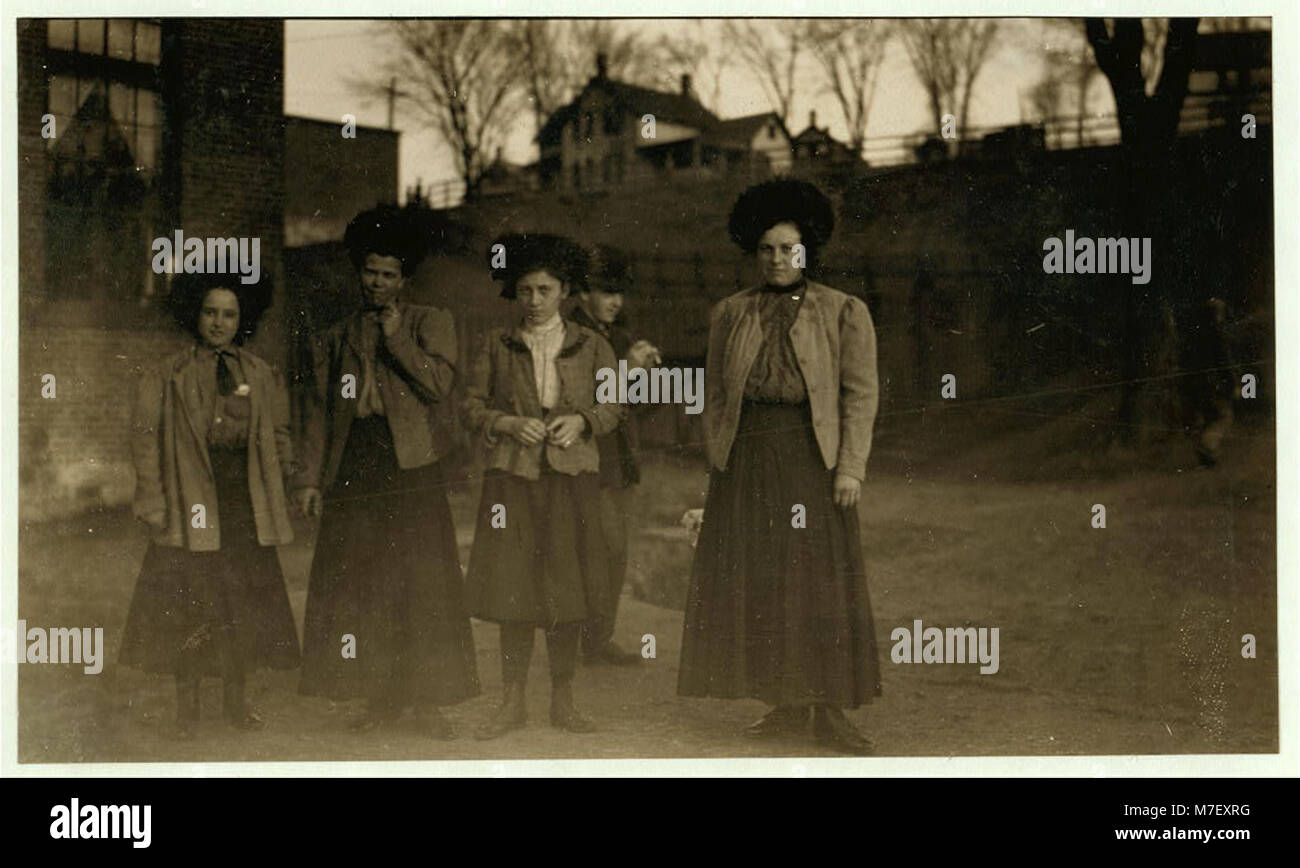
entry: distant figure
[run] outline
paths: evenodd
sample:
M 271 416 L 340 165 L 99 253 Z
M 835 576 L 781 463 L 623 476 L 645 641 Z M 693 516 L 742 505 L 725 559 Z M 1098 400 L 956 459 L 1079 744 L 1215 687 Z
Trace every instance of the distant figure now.
M 1193 421 L 1197 428 L 1197 456 L 1204 466 L 1215 466 L 1221 457 L 1223 440 L 1233 425 L 1233 405 L 1238 383 L 1226 328 L 1226 304 L 1221 298 L 1211 297 L 1199 309 L 1189 337 L 1185 367 L 1195 371 L 1189 383 Z
M 604 534 L 609 548 L 609 582 L 605 611 L 584 626 L 582 648 L 587 663 L 629 664 L 641 661 L 640 654 L 623 650 L 614 641 L 615 622 L 627 572 L 630 515 L 633 489 L 641 479 L 635 455 L 637 432 L 630 416 L 613 432 L 596 438 L 600 455 L 601 513 Z M 659 351 L 646 340 L 634 340 L 622 312 L 625 294 L 631 287 L 631 274 L 626 254 L 610 245 L 597 245 L 588 286 L 579 289 L 576 305 L 570 310 L 569 319 L 596 332 L 609 340 L 617 357 L 627 361 L 628 368 L 648 368 L 661 363 Z
M 122 664 L 175 675 L 177 693 L 176 736 L 193 739 L 200 719 L 200 677 L 213 674 L 223 678 L 223 717 L 238 730 L 255 730 L 265 725 L 261 715 L 245 703 L 245 674 L 257 667 L 288 669 L 298 666 L 297 633 L 275 547 L 293 541 L 282 475 L 293 468 L 287 391 L 269 364 L 241 346 L 254 332 L 266 305 L 265 288 L 226 280 L 224 275 L 180 274 L 173 281 L 169 300 L 177 323 L 194 336 L 195 342 L 147 372 L 140 386 L 133 421 L 132 449 L 137 478 L 133 512 L 153 529 L 126 621 L 120 655 Z
M 388 204 L 356 216 L 344 236 L 358 279 L 362 308 L 330 328 L 315 344 L 312 388 L 304 416 L 302 471 L 296 482 L 296 499 L 304 515 L 321 517 L 312 564 L 306 608 L 301 693 L 341 699 L 366 698 L 367 709 L 348 724 L 360 733 L 397 721 L 406 709 L 413 709 L 416 729 L 428 738 L 453 739 L 454 728 L 438 709 L 477 695 L 480 691 L 471 629 L 462 598 L 462 576 L 442 463 L 452 448 L 452 391 L 459 357 L 452 315 L 440 309 L 406 302 L 401 296 L 431 242 L 408 211 Z
M 684 696 L 760 699 L 774 708 L 746 732 L 760 737 L 807 732 L 810 716 L 816 741 L 848 754 L 869 754 L 872 745 L 843 715 L 880 694 L 878 654 L 859 535 L 858 509 L 878 402 L 875 334 L 866 304 L 849 295 L 806 279 L 801 267 L 813 263 L 835 224 L 831 204 L 822 192 L 807 182 L 781 179 L 750 187 L 735 203 L 728 222 L 732 239 L 755 260 L 762 283 L 721 300 L 713 309 L 706 363 L 705 429 L 712 471 L 686 607 L 678 693 Z
M 582 626 L 607 611 L 609 552 L 602 532 L 599 437 L 614 432 L 624 417 L 623 405 L 596 402 L 597 371 L 618 365 L 610 344 L 593 331 L 561 317 L 559 308 L 572 289 L 586 284 L 589 254 L 569 238 L 546 234 L 500 236 L 491 246 L 506 262 L 492 265 L 493 278 L 503 284 L 502 296 L 513 301 L 521 319 L 515 328 L 489 330 L 470 370 L 464 403 L 467 428 L 482 439 L 488 455 L 467 578 L 467 596 L 472 616 L 499 624 L 504 698 L 497 712 L 476 733 L 480 739 L 496 738 L 526 725 L 526 686 L 536 629 L 545 631 L 551 679 L 550 724 L 575 734 L 595 731 L 595 723 L 576 708 L 572 692 Z

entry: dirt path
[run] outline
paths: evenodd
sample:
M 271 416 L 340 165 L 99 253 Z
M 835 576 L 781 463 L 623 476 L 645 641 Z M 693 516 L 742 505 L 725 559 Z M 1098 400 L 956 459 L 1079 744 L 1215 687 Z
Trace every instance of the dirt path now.
M 1276 751 L 1277 716 L 1271 486 L 1226 473 L 1063 486 L 875 477 L 870 482 L 862 519 L 883 665 L 884 698 L 853 715 L 884 756 L 1093 755 Z M 658 656 L 634 667 L 584 666 L 575 685 L 579 702 L 601 725 L 601 732 L 578 737 L 548 727 L 544 643 L 539 641 L 529 689 L 530 727 L 494 742 L 478 743 L 467 732 L 491 711 L 501 684 L 494 626 L 474 624 L 484 695 L 448 711 L 463 733 L 451 743 L 425 741 L 403 724 L 358 737 L 343 727 L 351 708 L 296 696 L 296 673 L 259 674 L 251 681 L 252 697 L 270 722 L 266 731 L 238 737 L 220 724 L 218 682 L 205 686 L 205 719 L 198 742 L 178 745 L 162 735 L 173 713 L 171 681 L 108 665 L 100 676 L 85 676 L 67 666 L 20 666 L 20 762 L 148 761 L 179 762 L 548 758 L 833 756 L 801 740 L 753 742 L 738 731 L 765 710 L 761 703 L 677 699 L 675 689 L 682 613 L 627 597 L 620 616 L 618 641 L 630 648 L 653 633 Z M 145 541 L 142 532 L 119 511 L 73 522 L 24 528 L 20 558 L 20 615 L 31 625 L 104 625 L 112 656 Z M 999 626 L 1000 672 L 981 676 L 973 665 L 894 664 L 889 633 L 920 618 L 926 626 Z M 661 565 L 689 563 L 689 545 L 661 521 L 642 528 L 633 547 L 633 572 L 641 576 Z M 304 542 L 281 551 L 296 613 L 301 621 L 310 549 Z M 1239 636 L 1249 631 L 1258 639 L 1258 658 L 1242 659 Z M 1090 506 L 1108 504 L 1108 529 L 1090 528 Z M 679 483 L 685 509 L 698 482 L 694 472 Z M 473 504 L 456 503 L 458 525 Z

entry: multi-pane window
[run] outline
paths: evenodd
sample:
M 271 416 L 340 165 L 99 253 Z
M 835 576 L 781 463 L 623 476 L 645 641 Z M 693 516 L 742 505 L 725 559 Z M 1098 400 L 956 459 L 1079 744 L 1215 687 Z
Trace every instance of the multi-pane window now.
M 48 21 L 47 44 L 52 49 L 71 51 L 87 55 L 102 55 L 113 59 L 158 65 L 161 52 L 161 29 L 157 23 L 127 19 L 53 19 Z
M 55 134 L 47 139 L 47 292 L 53 298 L 118 300 L 133 297 L 143 302 L 158 292 L 160 280 L 147 265 L 151 239 L 158 232 L 160 208 L 157 184 L 163 129 L 159 68 L 162 61 L 162 27 L 158 22 L 129 19 L 60 19 L 46 21 L 46 114 L 53 116 Z
M 160 62 L 161 30 L 157 23 L 124 19 L 60 19 L 48 21 L 47 39 L 50 49 L 74 52 L 82 57 L 65 57 L 49 79 L 47 110 L 55 119 L 57 132 L 73 129 L 74 121 L 83 126 L 102 121 L 110 121 L 137 167 L 146 170 L 156 170 L 161 133 L 161 116 L 159 96 L 149 73 Z M 58 136 L 46 141 L 52 151 L 61 151 Z M 95 62 L 102 57 L 122 64 Z

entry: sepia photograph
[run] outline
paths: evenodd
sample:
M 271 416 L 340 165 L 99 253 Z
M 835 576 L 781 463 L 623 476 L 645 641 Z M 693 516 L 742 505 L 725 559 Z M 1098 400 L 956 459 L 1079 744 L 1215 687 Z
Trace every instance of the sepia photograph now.
M 1287 660 L 1279 645 L 1279 583 L 1277 335 L 1272 17 L 821 17 L 800 4 L 795 17 L 571 17 L 559 10 L 411 18 L 374 4 L 360 18 L 180 16 L 11 18 L 16 225 L 6 227 L 18 282 L 4 290 L 16 319 L 16 552 L 6 582 L 18 605 L 0 637 L 16 687 L 15 762 L 24 770 L 96 764 L 311 763 L 316 775 L 342 763 L 593 761 L 609 775 L 624 761 L 711 760 L 837 761 L 861 774 L 863 758 L 1095 758 L 1095 770 L 1131 757 L 1278 757 L 1285 740 Z

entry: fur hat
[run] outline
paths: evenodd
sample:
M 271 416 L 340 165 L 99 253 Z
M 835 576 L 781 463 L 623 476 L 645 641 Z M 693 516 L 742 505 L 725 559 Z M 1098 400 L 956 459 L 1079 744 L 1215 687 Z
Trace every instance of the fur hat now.
M 571 290 L 581 291 L 587 289 L 590 258 L 586 250 L 569 238 L 548 233 L 512 233 L 499 236 L 489 245 L 488 260 L 493 279 L 503 284 L 501 294 L 505 298 L 514 300 L 516 284 L 519 278 L 533 271 L 543 270 L 569 285 Z
M 608 293 L 623 294 L 631 288 L 632 278 L 629 256 L 621 249 L 608 244 L 598 244 L 594 247 L 591 259 L 590 280 L 590 289 Z
M 429 252 L 433 242 L 434 221 L 412 205 L 402 207 L 392 204 L 381 204 L 357 215 L 348 225 L 343 239 L 355 268 L 360 269 L 370 253 L 394 257 L 401 261 L 403 277 L 410 276 Z
M 731 239 L 747 253 L 755 253 L 760 237 L 775 224 L 788 221 L 797 225 L 810 261 L 831 236 L 835 221 L 831 201 L 817 186 L 804 181 L 786 178 L 778 178 L 752 186 L 744 191 L 737 199 L 730 213 L 728 226 Z

